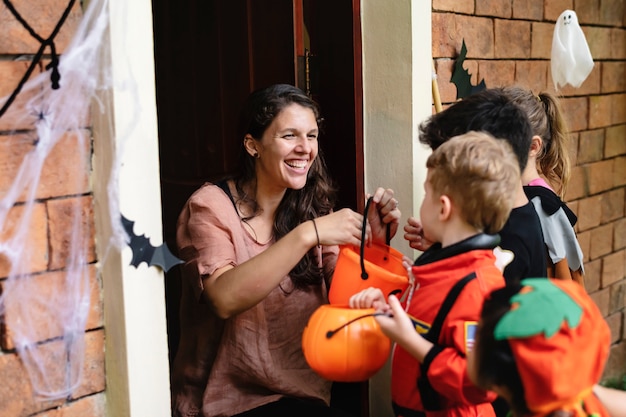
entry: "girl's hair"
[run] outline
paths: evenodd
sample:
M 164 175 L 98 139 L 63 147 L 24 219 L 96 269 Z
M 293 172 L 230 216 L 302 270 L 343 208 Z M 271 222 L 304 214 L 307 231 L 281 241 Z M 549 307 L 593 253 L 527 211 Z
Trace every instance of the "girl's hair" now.
M 543 145 L 537 157 L 539 171 L 557 191 L 563 199 L 570 177 L 570 161 L 567 147 L 569 138 L 562 110 L 557 97 L 547 92 L 542 92 L 535 96 L 531 91 L 520 87 L 503 87 L 509 97 L 526 112 L 532 127 L 533 134 L 542 138 Z
M 252 214 L 244 220 L 257 216 L 261 211 L 255 199 L 256 187 L 255 159 L 246 150 L 242 139 L 247 134 L 260 141 L 265 131 L 282 110 L 292 104 L 297 104 L 313 111 L 320 131 L 323 123 L 318 105 L 300 89 L 288 84 L 277 84 L 253 92 L 246 102 L 241 113 L 238 139 L 241 141 L 239 171 L 234 177 L 238 201 L 252 208 Z M 273 232 L 276 240 L 280 239 L 299 224 L 331 212 L 335 201 L 335 189 L 330 178 L 320 149 L 309 171 L 307 181 L 304 187 L 298 190 L 288 189 L 278 207 L 274 221 Z M 290 277 L 296 288 L 304 288 L 321 282 L 323 275 L 317 264 L 315 252 L 311 249 L 290 272 Z

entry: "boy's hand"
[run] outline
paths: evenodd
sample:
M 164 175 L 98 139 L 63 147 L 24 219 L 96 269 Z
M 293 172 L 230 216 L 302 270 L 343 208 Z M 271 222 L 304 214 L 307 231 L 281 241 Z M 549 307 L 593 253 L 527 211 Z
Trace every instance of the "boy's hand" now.
M 404 235 L 405 240 L 409 241 L 409 246 L 412 248 L 423 252 L 429 248 L 434 243 L 425 238 L 424 235 L 423 228 L 420 221 L 414 217 L 409 217 L 407 223 L 404 227 L 405 234 Z
M 349 302 L 349 306 L 352 308 L 374 308 L 378 312 L 386 313 L 389 311 L 389 307 L 386 302 L 384 295 L 380 289 L 372 287 L 370 287 L 350 297 Z

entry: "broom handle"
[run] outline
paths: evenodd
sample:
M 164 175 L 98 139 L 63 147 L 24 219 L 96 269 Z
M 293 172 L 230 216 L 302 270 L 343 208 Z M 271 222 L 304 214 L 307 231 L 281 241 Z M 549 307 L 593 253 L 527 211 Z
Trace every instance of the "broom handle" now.
M 440 97 L 435 67 L 434 58 L 432 61 L 432 93 L 435 110 L 437 113 L 441 112 L 442 108 L 441 98 Z

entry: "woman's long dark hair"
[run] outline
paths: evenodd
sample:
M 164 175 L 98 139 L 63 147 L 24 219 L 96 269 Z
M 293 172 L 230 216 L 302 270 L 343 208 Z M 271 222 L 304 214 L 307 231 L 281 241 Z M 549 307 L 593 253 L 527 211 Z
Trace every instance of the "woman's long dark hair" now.
M 239 201 L 252 209 L 252 213 L 248 219 L 259 214 L 260 209 L 255 199 L 256 187 L 255 160 L 246 150 L 242 139 L 249 133 L 255 140 L 260 140 L 268 127 L 283 109 L 294 103 L 313 110 L 320 132 L 322 128 L 322 121 L 318 105 L 300 89 L 288 84 L 277 84 L 251 93 L 244 106 L 241 115 L 238 139 L 241 140 L 239 168 L 239 172 L 233 177 Z M 335 201 L 335 189 L 330 178 L 320 149 L 309 171 L 307 181 L 304 187 L 298 190 L 288 189 L 278 207 L 274 221 L 273 232 L 277 241 L 301 223 L 329 213 L 333 208 Z M 290 272 L 290 278 L 297 289 L 321 283 L 323 275 L 317 264 L 315 253 L 311 249 Z

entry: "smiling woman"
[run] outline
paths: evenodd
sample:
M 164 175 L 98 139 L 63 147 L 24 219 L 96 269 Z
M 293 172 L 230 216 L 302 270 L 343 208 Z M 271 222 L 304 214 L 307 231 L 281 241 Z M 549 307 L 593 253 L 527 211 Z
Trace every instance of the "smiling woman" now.
M 290 85 L 278 84 L 252 93 L 245 104 L 241 118 L 238 138 L 241 142 L 239 172 L 215 184 L 207 183 L 194 193 L 184 207 L 177 223 L 177 241 L 180 256 L 184 261 L 180 318 L 181 336 L 177 354 L 172 367 L 172 388 L 174 416 L 286 415 L 343 416 L 344 412 L 329 408 L 331 382 L 323 379 L 307 366 L 301 347 L 302 332 L 311 314 L 322 304 L 327 303 L 327 287 L 334 268 L 339 244 L 360 245 L 363 215 L 348 209 L 333 212 L 334 191 L 318 146 L 321 119 L 317 104 L 299 89 Z M 378 188 L 372 197 L 374 203 L 368 213 L 367 240 L 385 243 L 387 222 L 395 235 L 400 217 L 392 191 Z

